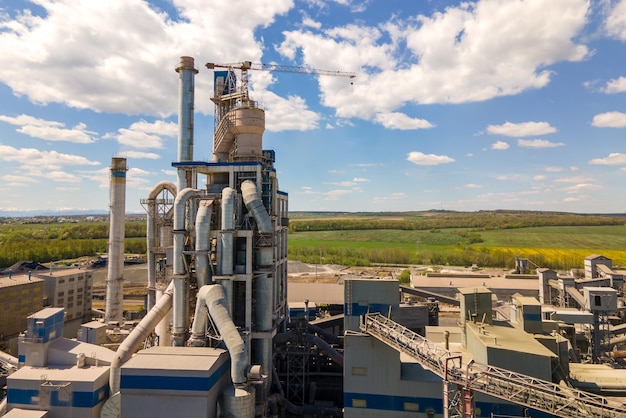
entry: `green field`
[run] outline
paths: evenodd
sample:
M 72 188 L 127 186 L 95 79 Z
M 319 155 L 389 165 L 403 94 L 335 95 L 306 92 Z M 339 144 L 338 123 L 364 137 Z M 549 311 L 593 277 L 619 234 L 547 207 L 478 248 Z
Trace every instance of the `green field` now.
M 498 214 L 476 216 L 472 219 L 446 214 L 445 219 L 434 217 L 426 221 L 409 218 L 416 222 L 430 222 L 443 228 L 420 229 L 375 229 L 377 221 L 370 217 L 363 218 L 363 224 L 369 229 L 358 229 L 358 221 L 353 217 L 346 221 L 347 227 L 354 229 L 300 231 L 302 226 L 294 227 L 289 235 L 289 258 L 312 263 L 365 264 L 371 263 L 476 265 L 488 267 L 514 268 L 516 256 L 528 258 L 537 265 L 557 269 L 582 268 L 584 257 L 593 254 L 602 254 L 612 259 L 615 265 L 626 266 L 626 227 L 622 218 L 606 217 L 606 225 L 602 225 L 602 219 L 582 216 L 574 217 L 570 214 L 562 219 L 551 214 L 549 222 L 560 223 L 570 223 L 575 225 L 528 227 L 523 225 L 544 224 L 548 222 L 542 214 L 516 214 L 514 221 L 519 227 L 511 226 L 512 218 L 508 213 L 498 220 Z M 329 224 L 340 227 L 341 219 L 303 220 L 309 229 L 320 229 Z M 475 228 L 460 227 L 446 228 L 449 224 L 461 225 L 475 223 Z M 380 217 L 377 223 L 381 226 L 388 226 L 390 218 Z M 402 226 L 402 219 L 395 216 L 393 221 Z M 505 228 L 493 227 L 500 221 Z M 593 225 L 583 225 L 590 220 Z
M 289 259 L 312 263 L 352 265 L 391 264 L 479 265 L 485 267 L 513 268 L 516 256 L 527 258 L 537 265 L 560 270 L 583 267 L 583 258 L 592 254 L 601 254 L 612 259 L 615 266 L 626 266 L 626 216 L 586 215 L 546 212 L 494 211 L 462 212 L 430 211 L 426 212 L 382 213 L 290 213 L 289 240 Z M 18 219 L 0 219 L 0 267 L 7 267 L 19 260 L 31 260 L 45 262 L 100 254 L 107 250 L 108 222 L 27 223 Z M 145 220 L 126 221 L 125 252 L 138 254 L 145 253 Z

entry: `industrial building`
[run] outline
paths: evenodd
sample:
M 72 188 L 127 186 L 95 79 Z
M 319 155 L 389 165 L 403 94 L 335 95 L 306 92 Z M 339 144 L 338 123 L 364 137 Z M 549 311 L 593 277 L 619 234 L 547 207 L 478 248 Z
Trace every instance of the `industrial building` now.
M 288 195 L 279 189 L 275 151 L 263 149 L 265 110 L 248 96 L 248 71 L 281 69 L 249 63 L 205 65 L 213 71 L 215 115 L 212 162 L 194 160 L 194 103 L 196 67 L 193 57 L 182 57 L 176 69 L 179 79 L 179 134 L 176 184 L 166 181 L 156 184 L 142 202 L 147 212 L 147 314 L 139 323 L 123 317 L 123 259 L 126 159 L 113 157 L 111 168 L 111 209 L 105 318 L 80 325 L 79 339 L 62 338 L 68 314 L 74 319 L 85 312 L 73 311 L 80 293 L 83 309 L 92 286 L 86 272 L 66 272 L 54 277 L 45 294 L 64 308 L 45 308 L 27 317 L 26 329 L 19 342 L 18 370 L 7 376 L 7 396 L 0 406 L 0 412 L 45 411 L 46 417 L 268 417 L 485 417 L 504 416 L 617 418 L 626 414 L 624 360 L 620 353 L 626 328 L 618 322 L 624 277 L 613 271 L 609 260 L 598 255 L 589 259 L 589 278 L 564 277 L 546 270 L 505 280 L 520 280 L 520 289 L 509 283 L 502 287 L 512 294 L 509 305 L 499 304 L 491 277 L 413 278 L 413 283 L 445 279 L 450 295 L 400 286 L 394 278 L 345 278 L 331 288 L 344 296 L 330 295 L 343 311 L 337 315 L 318 315 L 328 301 L 312 299 L 317 293 L 299 290 L 306 300 L 289 300 L 287 278 Z M 438 300 L 460 307 L 455 325 L 439 326 Z M 546 306 L 546 300 L 560 302 L 559 306 Z M 44 292 L 45 273 L 38 282 Z M 415 294 L 428 299 L 416 303 Z M 320 70 L 305 70 L 323 76 Z
M 43 297 L 44 281 L 30 274 L 13 274 L 12 272 L 5 276 L 0 276 L 0 305 L 5 312 L 0 317 L 0 351 L 17 352 L 17 344 L 16 337 L 26 329 L 26 317 L 40 310 L 43 306 Z

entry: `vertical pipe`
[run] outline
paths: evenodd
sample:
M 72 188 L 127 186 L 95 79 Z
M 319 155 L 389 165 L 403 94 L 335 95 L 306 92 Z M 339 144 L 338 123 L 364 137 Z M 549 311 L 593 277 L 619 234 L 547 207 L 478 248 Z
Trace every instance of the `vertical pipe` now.
M 179 66 L 175 69 L 179 74 L 179 113 L 178 126 L 179 130 L 178 153 L 178 162 L 184 162 L 193 161 L 193 142 L 194 120 L 194 76 L 199 71 L 194 68 L 194 57 L 181 56 Z M 191 177 L 193 175 L 191 170 L 178 168 L 178 190 L 193 186 L 194 182 Z
M 127 167 L 125 158 L 116 158 L 112 158 L 110 181 L 110 224 L 108 250 L 108 265 L 105 319 L 106 322 L 113 321 L 122 321 L 123 317 L 123 280 L 125 224 L 125 205 L 126 175 Z
M 156 302 L 156 256 L 153 250 L 157 247 L 165 247 L 168 245 L 158 236 L 157 219 L 158 215 L 157 206 L 158 204 L 157 199 L 160 193 L 165 190 L 169 191 L 174 197 L 176 194 L 176 187 L 173 183 L 164 181 L 157 184 L 149 193 L 147 201 L 147 213 L 148 211 L 147 222 L 146 240 L 147 246 L 147 268 L 148 272 L 147 295 L 147 305 L 146 310 L 149 312 Z
M 174 203 L 174 219 L 173 232 L 174 238 L 173 247 L 173 278 L 174 286 L 173 309 L 173 345 L 179 346 L 183 344 L 187 326 L 188 310 L 188 304 L 186 299 L 187 293 L 185 267 L 183 258 L 183 254 L 186 228 L 185 225 L 186 204 L 189 199 L 193 197 L 200 197 L 201 191 L 189 188 L 186 188 L 178 193 Z
M 232 275 L 234 262 L 233 259 L 234 250 L 233 246 L 234 212 L 234 199 L 235 189 L 227 187 L 222 190 L 222 203 L 221 226 L 222 231 L 221 235 L 222 245 L 220 267 L 222 275 Z
M 199 204 L 199 208 L 196 217 L 196 222 L 195 229 L 196 233 L 195 250 L 196 276 L 198 288 L 211 283 L 211 279 L 209 265 L 210 230 L 210 225 L 212 210 L 211 211 L 212 200 L 202 200 Z

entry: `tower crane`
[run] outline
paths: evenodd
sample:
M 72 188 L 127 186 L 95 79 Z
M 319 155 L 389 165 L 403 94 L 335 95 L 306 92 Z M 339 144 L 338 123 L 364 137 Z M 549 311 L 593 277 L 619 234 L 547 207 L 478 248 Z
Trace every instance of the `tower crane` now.
M 356 77 L 356 73 L 339 71 L 319 69 L 306 66 L 294 66 L 275 64 L 254 63 L 250 61 L 244 61 L 237 63 L 219 64 L 210 62 L 205 65 L 209 70 L 223 69 L 227 70 L 220 73 L 216 71 L 215 76 L 215 80 L 214 96 L 210 99 L 216 104 L 215 115 L 215 126 L 217 127 L 222 117 L 236 106 L 238 102 L 245 103 L 250 101 L 248 93 L 248 71 L 252 70 L 257 71 L 280 72 L 326 76 L 343 77 L 351 79 Z M 237 89 L 237 81 L 234 69 L 241 71 L 241 85 Z

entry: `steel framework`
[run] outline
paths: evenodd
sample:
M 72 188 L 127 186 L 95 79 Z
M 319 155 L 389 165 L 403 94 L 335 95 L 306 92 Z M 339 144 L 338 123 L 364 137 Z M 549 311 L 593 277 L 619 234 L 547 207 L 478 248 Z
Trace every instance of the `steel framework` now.
M 604 397 L 513 372 L 508 370 L 473 362 L 470 362 L 464 370 L 461 362 L 450 361 L 458 356 L 378 313 L 369 313 L 364 316 L 360 327 L 363 332 L 400 351 L 413 357 L 424 367 L 444 379 L 444 385 L 454 384 L 467 391 L 475 391 L 564 418 L 616 418 L 626 416 L 626 405 Z M 470 403 L 463 402 L 464 406 L 463 417 L 473 416 L 473 411 L 466 411 Z M 444 403 L 444 409 L 449 412 L 450 404 Z

